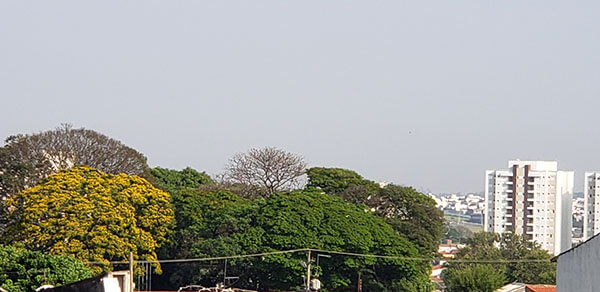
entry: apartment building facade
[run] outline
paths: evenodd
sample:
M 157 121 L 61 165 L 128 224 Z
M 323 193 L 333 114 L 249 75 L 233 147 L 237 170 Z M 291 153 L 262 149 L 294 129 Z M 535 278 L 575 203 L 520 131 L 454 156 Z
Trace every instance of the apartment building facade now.
M 584 177 L 584 205 L 583 228 L 583 240 L 587 240 L 596 234 L 600 233 L 600 172 L 597 171 L 593 172 L 585 172 Z
M 515 160 L 508 163 L 508 169 L 486 171 L 485 188 L 485 201 L 484 230 L 497 233 L 514 232 L 529 240 L 535 241 L 543 248 L 556 255 L 570 248 L 571 244 L 572 212 L 571 208 L 573 191 L 574 171 L 559 171 L 557 161 L 525 161 Z

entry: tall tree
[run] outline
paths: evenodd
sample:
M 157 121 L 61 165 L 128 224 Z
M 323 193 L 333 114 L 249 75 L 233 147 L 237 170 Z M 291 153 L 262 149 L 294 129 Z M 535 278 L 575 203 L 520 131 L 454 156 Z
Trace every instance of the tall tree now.
M 17 247 L 0 245 L 0 287 L 12 292 L 27 292 L 32 291 L 44 284 L 50 284 L 56 286 L 60 286 L 88 278 L 92 276 L 92 272 L 81 262 L 69 256 L 63 256 L 47 255 L 37 251 L 33 251 Z
M 316 189 L 339 196 L 350 202 L 367 205 L 378 215 L 385 218 L 387 222 L 393 226 L 395 230 L 406 237 L 417 245 L 421 254 L 427 256 L 432 257 L 437 250 L 437 246 L 443 234 L 443 213 L 436 208 L 436 204 L 434 200 L 410 187 L 388 185 L 381 187 L 375 182 L 368 180 L 351 170 L 335 168 L 312 168 L 307 171 L 308 179 L 307 189 Z
M 529 241 L 514 233 L 505 233 L 501 235 L 485 232 L 476 233 L 468 240 L 467 247 L 459 250 L 456 259 L 465 261 L 480 260 L 494 260 L 498 262 L 487 264 L 497 271 L 501 271 L 504 275 L 505 283 L 514 282 L 518 282 L 532 284 L 551 284 L 555 283 L 556 271 L 556 265 L 550 261 L 551 255 L 534 242 Z M 446 276 L 443 276 L 445 283 L 448 276 L 453 277 L 455 271 L 461 271 L 473 265 L 472 264 L 461 262 L 452 262 L 447 265 L 447 271 Z
M 320 190 L 328 194 L 337 195 L 350 202 L 361 204 L 365 204 L 369 206 L 377 206 L 380 202 L 377 195 L 380 188 L 378 184 L 372 181 L 366 179 L 354 171 L 340 168 L 332 168 L 314 167 L 307 170 L 308 182 L 306 189 L 310 190 L 315 189 Z
M 254 148 L 245 153 L 235 154 L 229 161 L 226 167 L 226 171 L 225 178 L 232 182 L 237 183 L 262 187 L 266 190 L 267 196 L 271 195 L 278 191 L 288 190 L 298 185 L 301 177 L 305 174 L 306 168 L 306 164 L 303 158 L 299 155 L 275 148 L 271 147 L 259 148 L 261 149 Z
M 123 173 L 135 175 L 141 175 L 148 170 L 146 159 L 142 154 L 116 140 L 94 131 L 82 128 L 74 129 L 69 125 L 64 125 L 56 129 L 29 135 L 20 135 L 12 136 L 6 139 L 6 144 L 0 151 L 0 192 L 0 197 L 6 197 L 33 186 L 48 175 L 75 166 L 89 166 L 105 172 L 114 174 Z
M 165 243 L 172 226 L 173 214 L 168 193 L 155 188 L 148 182 L 140 177 L 123 174 L 108 174 L 86 167 L 75 167 L 47 177 L 38 185 L 10 197 L 7 202 L 10 212 L 10 222 L 0 238 L 6 244 L 21 244 L 27 248 L 51 254 L 68 254 L 84 261 L 95 261 L 104 262 L 128 259 L 129 252 L 133 252 L 136 258 L 148 260 L 157 260 L 156 250 Z
M 492 292 L 503 286 L 506 281 L 504 273 L 502 269 L 497 269 L 491 265 L 475 264 L 473 265 L 468 265 L 453 269 L 444 271 L 443 276 L 446 287 L 445 291 L 450 292 Z
M 172 194 L 184 189 L 197 189 L 202 185 L 213 184 L 214 182 L 210 176 L 204 172 L 199 172 L 196 170 L 189 167 L 182 170 L 175 170 L 157 167 L 152 169 L 151 170 L 148 179 L 154 185 L 159 188 Z
M 418 252 L 414 245 L 394 231 L 385 221 L 360 207 L 336 197 L 314 192 L 297 191 L 289 193 L 275 194 L 266 199 L 250 200 L 243 199 L 229 192 L 217 191 L 206 193 L 201 191 L 190 195 L 180 206 L 187 206 L 177 218 L 182 224 L 184 235 L 180 241 L 186 243 L 177 251 L 189 257 L 225 256 L 239 254 L 247 254 L 299 248 L 310 248 L 361 253 L 417 257 Z M 333 255 L 330 259 L 320 261 L 320 267 L 314 266 L 313 274 L 318 272 L 325 288 L 329 290 L 353 290 L 356 286 L 357 273 L 362 271 L 364 278 L 364 291 L 430 291 L 429 273 L 430 264 L 424 261 L 364 258 L 351 256 Z M 261 258 L 229 260 L 227 274 L 241 276 L 236 287 L 267 289 L 288 289 L 300 287 L 303 283 L 302 276 L 305 271 L 300 262 L 306 259 L 305 253 L 266 256 Z M 210 286 L 222 280 L 223 263 L 217 265 L 199 264 L 180 267 L 169 276 L 171 283 L 199 283 Z
M 437 209 L 435 201 L 431 198 L 418 192 L 414 188 L 394 185 L 387 185 L 380 190 L 378 196 L 381 203 L 376 208 L 376 213 L 386 218 L 387 222 L 393 226 L 395 230 L 406 236 L 410 240 L 418 246 L 421 254 L 431 256 L 437 251 L 437 247 L 442 237 L 443 225 L 444 223 L 443 212 Z

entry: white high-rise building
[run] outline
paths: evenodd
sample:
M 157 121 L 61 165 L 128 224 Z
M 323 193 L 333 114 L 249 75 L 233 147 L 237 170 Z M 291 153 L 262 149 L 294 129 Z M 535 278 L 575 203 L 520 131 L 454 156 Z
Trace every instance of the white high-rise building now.
M 571 209 L 574 177 L 573 171 L 558 171 L 558 163 L 554 161 L 524 161 L 517 160 L 508 162 L 508 169 L 502 170 L 486 170 L 485 193 L 485 206 L 484 230 L 497 233 L 514 232 L 530 240 L 536 241 L 543 248 L 556 255 L 563 251 L 571 248 L 572 211 Z
M 584 179 L 584 205 L 583 228 L 583 239 L 586 240 L 599 233 L 600 233 L 600 172 L 585 172 Z

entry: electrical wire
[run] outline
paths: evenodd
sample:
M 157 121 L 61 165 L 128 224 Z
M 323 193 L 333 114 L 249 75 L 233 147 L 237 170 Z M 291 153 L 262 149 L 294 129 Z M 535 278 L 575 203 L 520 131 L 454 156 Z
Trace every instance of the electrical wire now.
M 230 259 L 248 258 L 255 257 L 260 257 L 272 255 L 311 251 L 312 252 L 316 252 L 348 256 L 376 258 L 413 261 L 419 261 L 430 262 L 434 260 L 430 258 L 386 255 L 365 254 L 339 251 L 324 250 L 308 248 L 303 248 L 301 249 L 295 249 L 252 254 L 238 255 L 200 258 L 180 259 L 152 260 L 146 260 L 134 261 L 137 263 L 159 263 L 163 264 L 172 263 L 184 263 L 193 262 L 212 261 Z M 496 264 L 509 263 L 520 263 L 535 262 L 539 263 L 550 262 L 550 260 L 526 259 L 502 260 L 462 260 L 448 259 L 446 263 L 483 263 Z M 116 264 L 129 264 L 129 261 L 109 261 L 107 262 L 87 262 L 85 263 L 95 265 Z

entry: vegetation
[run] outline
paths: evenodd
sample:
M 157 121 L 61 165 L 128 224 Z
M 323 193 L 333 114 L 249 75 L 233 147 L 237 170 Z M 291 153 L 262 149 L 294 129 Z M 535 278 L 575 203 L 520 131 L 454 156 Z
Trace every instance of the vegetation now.
M 180 171 L 158 167 L 151 169 L 150 174 L 149 181 L 158 188 L 159 188 L 172 194 L 178 192 L 183 189 L 198 189 L 201 185 L 214 184 L 214 182 L 211 177 L 204 172 L 198 172 L 198 171 L 188 167 Z
M 499 270 L 490 265 L 474 264 L 475 265 L 464 266 L 446 271 L 444 280 L 447 292 L 492 292 L 503 286 L 506 281 L 505 275 L 502 270 Z
M 427 256 L 433 256 L 437 251 L 437 247 L 442 236 L 443 226 L 443 212 L 436 208 L 436 204 L 433 199 L 416 191 L 413 188 L 393 185 L 388 185 L 380 190 L 379 197 L 382 202 L 375 213 L 385 218 L 390 225 L 398 232 L 406 236 L 411 242 L 415 243 L 422 255 Z
M 296 191 L 291 193 L 276 194 L 265 200 L 249 201 L 228 192 L 190 193 L 185 204 L 176 204 L 176 208 L 185 206 L 178 215 L 178 224 L 186 227 L 180 230 L 178 257 L 196 257 L 221 256 L 306 248 L 412 257 L 418 256 L 418 249 L 405 238 L 394 232 L 393 228 L 382 219 L 353 204 L 332 196 L 311 192 Z M 321 271 L 323 282 L 332 290 L 353 290 L 356 286 L 357 271 L 364 272 L 364 291 L 428 291 L 431 286 L 428 275 L 431 266 L 426 262 L 404 260 L 361 258 L 342 256 L 334 256 L 315 268 L 315 273 Z M 286 289 L 302 286 L 302 278 L 305 268 L 299 263 L 307 257 L 302 252 L 231 261 L 227 270 L 242 277 L 236 286 L 264 289 Z M 180 269 L 171 273 L 167 270 L 164 276 L 173 282 L 212 284 L 220 280 L 223 265 L 213 267 L 193 268 L 202 274 L 190 274 Z
M 551 255 L 535 243 L 526 240 L 514 233 L 507 233 L 500 235 L 493 233 L 482 232 L 476 234 L 468 240 L 468 246 L 460 250 L 455 259 L 462 260 L 495 260 L 499 262 L 483 265 L 457 262 L 453 262 L 447 265 L 447 269 L 442 276 L 447 286 L 450 291 L 472 291 L 465 288 L 468 283 L 496 283 L 495 289 L 507 283 L 514 282 L 533 284 L 554 284 L 556 276 L 556 265 L 550 261 Z M 490 270 L 497 271 L 502 274 L 504 281 L 497 281 L 498 277 L 494 274 L 482 272 Z M 520 262 L 510 260 L 536 260 L 538 261 Z M 480 286 L 471 286 L 471 289 L 480 289 Z M 494 291 L 492 290 L 472 290 L 476 291 Z M 471 276 L 467 276 L 470 272 Z
M 403 235 L 416 244 L 421 255 L 432 257 L 436 251 L 443 234 L 443 213 L 436 208 L 435 200 L 418 192 L 412 188 L 394 185 L 387 185 L 381 188 L 378 184 L 365 179 L 354 171 L 336 168 L 312 168 L 307 171 L 309 181 L 307 185 L 308 190 L 315 189 L 339 196 L 352 203 L 367 205 L 376 214 L 384 218 L 393 227 L 395 231 Z
M 235 154 L 229 161 L 226 167 L 226 172 L 225 176 L 230 182 L 248 185 L 254 185 L 263 188 L 268 196 L 280 191 L 284 191 L 298 186 L 300 177 L 304 175 L 306 170 L 306 164 L 301 156 L 272 147 L 267 147 L 258 149 L 254 148 L 245 153 Z
M 26 292 L 33 291 L 38 287 L 44 284 L 50 284 L 56 286 L 72 283 L 92 276 L 92 272 L 81 262 L 67 256 L 61 256 L 45 255 L 41 252 L 24 249 L 11 246 L 4 246 L 0 245 L 0 287 L 12 292 Z
M 472 237 L 474 233 L 468 228 L 464 226 L 457 224 L 451 224 L 447 222 L 444 225 L 442 241 L 444 242 L 450 240 L 455 243 L 467 243 L 468 239 Z
M 0 173 L 4 174 L 0 178 L 0 196 L 8 196 L 33 186 L 48 175 L 75 166 L 88 166 L 104 172 L 113 174 L 124 173 L 134 175 L 140 175 L 146 172 L 148 168 L 145 157 L 140 153 L 116 140 L 94 131 L 82 128 L 74 129 L 69 125 L 63 125 L 62 127 L 51 130 L 30 135 L 19 135 L 8 137 L 5 145 L 0 152 Z
M 10 222 L 2 236 L 4 243 L 18 243 L 28 248 L 50 254 L 71 255 L 80 260 L 104 262 L 127 259 L 130 251 L 134 253 L 138 259 L 157 260 L 156 251 L 165 242 L 170 231 L 173 214 L 168 194 L 155 188 L 145 180 L 139 177 L 122 174 L 116 175 L 108 174 L 86 167 L 75 167 L 50 176 L 37 185 L 9 198 L 7 202 L 10 212 Z
M 328 194 L 334 194 L 339 196 L 348 201 L 355 203 L 371 205 L 369 196 L 376 195 L 379 190 L 379 185 L 374 182 L 365 179 L 354 171 L 340 168 L 331 168 L 315 167 L 307 170 L 307 175 L 309 180 L 306 189 L 310 190 L 313 189 L 320 190 Z
M 307 168 L 302 156 L 274 148 L 252 149 L 246 153 L 236 155 L 227 163 L 225 178 L 214 181 L 205 173 L 189 168 L 174 170 L 162 168 L 148 169 L 144 155 L 95 131 L 65 127 L 36 134 L 10 137 L 0 151 L 0 243 L 13 245 L 0 248 L 0 281 L 0 285 L 13 291 L 29 290 L 43 281 L 39 275 L 51 267 L 56 273 L 46 273 L 46 281 L 62 284 L 90 276 L 94 273 L 113 268 L 107 262 L 127 260 L 130 251 L 139 260 L 202 258 L 310 248 L 314 249 L 417 258 L 432 258 L 442 234 L 443 218 L 431 199 L 409 187 L 389 185 L 383 187 L 351 170 L 335 168 Z M 202 284 L 211 286 L 223 281 L 225 264 L 229 274 L 238 275 L 237 287 L 285 290 L 302 287 L 307 255 L 301 252 L 229 260 L 156 266 L 154 272 L 164 271 L 163 275 L 153 277 L 155 288 L 173 289 L 186 284 Z M 313 266 L 313 274 L 319 274 L 326 290 L 354 290 L 360 273 L 364 291 L 430 291 L 432 286 L 428 276 L 432 265 L 426 260 L 362 257 L 335 254 Z M 105 265 L 84 267 L 82 262 L 101 262 Z M 300 188 L 304 174 L 308 174 L 308 186 Z M 64 269 L 53 268 L 55 263 L 63 265 Z

